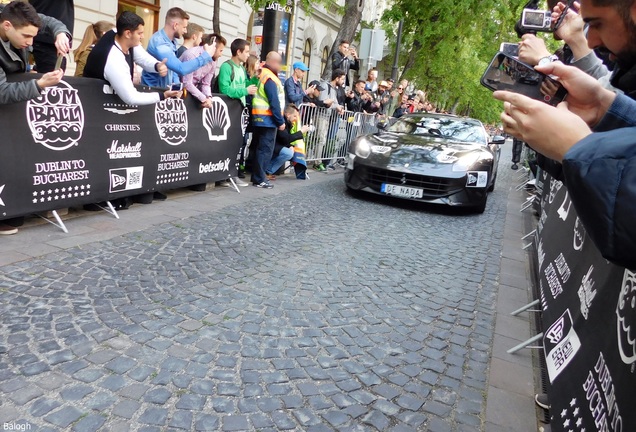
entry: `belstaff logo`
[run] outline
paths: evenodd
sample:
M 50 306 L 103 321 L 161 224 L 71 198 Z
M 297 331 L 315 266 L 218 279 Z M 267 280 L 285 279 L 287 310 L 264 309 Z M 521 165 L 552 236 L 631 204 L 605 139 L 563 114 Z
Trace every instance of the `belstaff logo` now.
M 155 122 L 161 139 L 170 145 L 175 146 L 182 144 L 186 140 L 188 133 L 188 120 L 186 108 L 183 99 L 168 98 L 155 105 Z
M 229 111 L 226 103 L 220 98 L 216 96 L 212 98 L 212 108 L 204 108 L 202 112 L 202 121 L 204 126 L 208 133 L 208 137 L 210 141 L 223 141 L 227 140 L 227 133 L 231 125 L 231 121 L 229 115 Z
M 27 119 L 34 141 L 51 150 L 62 151 L 78 144 L 82 136 L 84 125 L 84 112 L 78 91 L 62 80 L 57 86 L 45 88 L 39 98 L 29 100 L 26 107 L 27 113 Z

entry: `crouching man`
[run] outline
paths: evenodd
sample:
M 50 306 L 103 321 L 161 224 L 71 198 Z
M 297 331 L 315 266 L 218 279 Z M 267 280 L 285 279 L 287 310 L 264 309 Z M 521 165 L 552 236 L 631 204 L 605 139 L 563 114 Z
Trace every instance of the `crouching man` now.
M 7 82 L 7 75 L 27 72 L 28 66 L 28 48 L 33 45 L 33 40 L 40 29 L 52 34 L 56 37 L 56 46 L 61 54 L 66 54 L 69 41 L 63 46 L 58 42 L 63 38 L 71 38 L 67 28 L 59 21 L 53 18 L 38 14 L 32 6 L 26 2 L 14 1 L 6 5 L 0 5 L 0 37 L 2 47 L 0 49 L 0 104 L 8 104 L 22 102 L 39 97 L 44 88 L 57 85 L 65 73 L 60 69 L 44 74 L 40 78 L 19 82 Z M 21 225 L 22 218 L 0 221 L 0 235 L 9 235 L 17 233 L 18 229 L 12 225 Z
M 297 107 L 294 104 L 286 105 L 284 112 L 285 122 L 285 129 L 278 131 L 272 159 L 266 171 L 268 180 L 275 180 L 275 174 L 283 165 L 286 161 L 291 161 L 295 168 L 297 179 L 305 179 L 306 164 L 305 159 L 304 136 L 309 130 L 309 126 L 300 126 L 300 114 Z

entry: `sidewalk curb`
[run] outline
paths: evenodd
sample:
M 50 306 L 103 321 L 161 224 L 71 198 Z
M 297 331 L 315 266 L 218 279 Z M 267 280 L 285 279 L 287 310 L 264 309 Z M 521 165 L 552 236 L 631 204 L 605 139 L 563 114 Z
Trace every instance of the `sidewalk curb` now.
M 518 211 L 527 197 L 524 191 L 518 192 L 514 190 L 517 184 L 512 184 L 508 202 L 508 209 L 505 223 L 498 294 L 496 307 L 497 311 L 491 358 L 486 404 L 486 417 L 483 429 L 489 432 L 508 432 L 512 430 L 516 432 L 534 432 L 538 430 L 536 409 L 534 403 L 535 385 L 535 375 L 533 365 L 533 352 L 526 348 L 514 354 L 507 354 L 507 350 L 534 335 L 531 313 L 525 312 L 513 317 L 509 313 L 532 301 L 530 271 L 527 253 L 522 249 L 523 244 L 521 237 L 525 235 L 525 213 Z

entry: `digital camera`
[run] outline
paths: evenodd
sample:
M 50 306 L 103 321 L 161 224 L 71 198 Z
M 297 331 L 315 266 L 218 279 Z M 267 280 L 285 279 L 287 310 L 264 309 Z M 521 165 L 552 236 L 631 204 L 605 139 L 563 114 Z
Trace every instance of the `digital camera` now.
M 552 32 L 552 13 L 548 11 L 537 10 L 533 9 L 524 9 L 522 14 L 521 25 L 522 29 L 527 31 L 544 32 Z

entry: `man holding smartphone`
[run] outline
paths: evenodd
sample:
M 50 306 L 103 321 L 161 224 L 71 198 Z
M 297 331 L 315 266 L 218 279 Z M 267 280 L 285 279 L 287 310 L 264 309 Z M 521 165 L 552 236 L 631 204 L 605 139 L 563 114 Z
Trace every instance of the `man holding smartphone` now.
M 332 71 L 341 70 L 345 73 L 345 86 L 350 87 L 349 71 L 354 70 L 358 71 L 360 64 L 356 50 L 350 47 L 350 43 L 346 40 L 342 40 L 339 45 L 339 49 L 332 55 Z
M 307 90 L 303 90 L 302 85 L 302 81 L 304 78 L 307 71 L 309 71 L 309 67 L 302 62 L 295 62 L 293 65 L 293 75 L 287 79 L 284 84 L 285 94 L 287 104 L 293 104 L 297 106 L 301 105 L 305 96 L 312 90 L 311 85 Z
M 180 82 L 180 77 L 184 76 L 192 72 L 213 61 L 213 57 L 215 54 L 215 47 L 211 45 L 204 45 L 204 53 L 197 58 L 184 62 L 180 61 L 176 55 L 177 48 L 176 44 L 176 40 L 182 37 L 187 29 L 188 22 L 190 17 L 185 11 L 175 6 L 167 11 L 164 28 L 154 33 L 149 42 L 148 47 L 148 53 L 160 61 L 165 59 L 165 62 L 169 71 L 167 75 L 161 75 L 156 72 L 144 70 L 142 74 L 142 84 L 152 87 L 167 88 L 172 84 L 176 84 Z
M 118 17 L 116 25 L 117 32 L 111 31 L 106 33 L 95 46 L 88 57 L 84 72 L 84 77 L 96 78 L 108 81 L 115 92 L 124 103 L 131 105 L 144 105 L 153 104 L 170 97 L 180 97 L 182 92 L 169 89 L 162 93 L 150 92 L 140 92 L 134 87 L 132 77 L 135 62 L 145 70 L 151 70 L 162 76 L 167 75 L 167 68 L 164 61 L 159 62 L 143 50 L 141 43 L 144 32 L 144 20 L 139 16 L 126 10 Z
M 22 82 L 7 82 L 7 75 L 27 72 L 28 60 L 28 48 L 33 45 L 34 38 L 41 29 L 55 35 L 60 35 L 65 39 L 68 32 L 65 26 L 56 19 L 39 14 L 32 6 L 25 2 L 15 1 L 6 5 L 0 5 L 0 38 L 1 42 L 0 53 L 0 104 L 8 104 L 22 102 L 39 97 L 44 88 L 57 85 L 63 77 L 64 73 L 61 68 L 45 74 L 38 79 L 27 80 Z M 9 235 L 16 234 L 19 230 L 14 226 L 23 224 L 23 218 L 14 218 L 7 220 L 0 221 L 0 235 Z

